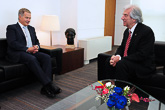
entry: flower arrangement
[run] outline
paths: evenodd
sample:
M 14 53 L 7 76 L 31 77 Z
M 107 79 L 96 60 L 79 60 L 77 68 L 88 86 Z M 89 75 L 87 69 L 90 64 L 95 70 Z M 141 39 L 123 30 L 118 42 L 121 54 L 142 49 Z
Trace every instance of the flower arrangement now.
M 118 109 L 116 110 L 121 109 L 122 109 L 126 106 L 129 106 L 130 105 L 132 101 L 140 102 L 140 100 L 142 100 L 146 102 L 148 102 L 155 101 L 147 98 L 139 98 L 137 94 L 135 93 L 133 93 L 136 88 L 134 87 L 130 89 L 130 87 L 128 86 L 124 87 L 123 89 L 119 87 L 116 87 L 112 82 L 108 82 L 104 84 L 102 84 L 99 80 L 98 82 L 102 85 L 100 86 L 94 86 L 96 87 L 92 89 L 95 90 L 96 90 L 97 93 L 96 100 L 101 99 L 106 103 L 107 103 L 108 107 Z

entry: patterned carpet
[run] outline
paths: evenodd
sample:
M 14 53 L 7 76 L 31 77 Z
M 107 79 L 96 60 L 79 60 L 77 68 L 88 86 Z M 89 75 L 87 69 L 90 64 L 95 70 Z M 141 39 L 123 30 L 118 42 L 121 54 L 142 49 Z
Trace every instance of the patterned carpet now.
M 73 71 L 69 72 L 65 74 L 56 76 L 54 82 L 57 85 L 63 90 L 55 99 L 50 99 L 45 96 L 40 94 L 40 90 L 41 86 L 40 84 L 36 82 L 11 91 L 9 91 L 5 93 L 0 94 L 0 110 L 42 110 L 46 108 L 72 94 L 95 82 L 97 81 L 97 60 L 95 60 L 90 63 L 91 64 L 86 65 L 83 67 Z

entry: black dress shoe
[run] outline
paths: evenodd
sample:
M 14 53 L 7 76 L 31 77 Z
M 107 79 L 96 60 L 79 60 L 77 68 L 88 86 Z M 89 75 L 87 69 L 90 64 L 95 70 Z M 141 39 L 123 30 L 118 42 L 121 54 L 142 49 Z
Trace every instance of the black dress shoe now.
M 62 92 L 62 90 L 57 86 L 53 86 L 53 84 L 49 84 L 46 86 L 54 92 L 54 94 L 58 94 Z
M 62 89 L 57 86 L 52 86 L 52 90 L 53 90 L 55 94 L 58 94 L 62 92 Z
M 40 93 L 43 95 L 45 95 L 49 98 L 55 98 L 56 96 L 57 95 L 53 92 L 54 91 L 48 88 L 49 87 L 44 86 L 43 88 L 42 86 Z

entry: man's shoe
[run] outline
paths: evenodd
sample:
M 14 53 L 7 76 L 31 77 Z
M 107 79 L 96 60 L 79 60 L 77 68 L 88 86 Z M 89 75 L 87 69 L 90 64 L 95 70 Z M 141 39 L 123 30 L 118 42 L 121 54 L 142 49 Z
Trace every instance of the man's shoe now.
M 53 86 L 52 84 L 48 87 L 56 94 L 58 94 L 62 92 L 62 88 L 61 90 L 58 86 Z
M 50 89 L 46 87 L 42 87 L 40 93 L 43 95 L 45 95 L 50 98 L 55 98 L 56 96 L 56 94 Z
M 54 92 L 57 94 L 61 93 L 62 91 L 62 89 L 57 86 L 52 87 L 54 88 Z

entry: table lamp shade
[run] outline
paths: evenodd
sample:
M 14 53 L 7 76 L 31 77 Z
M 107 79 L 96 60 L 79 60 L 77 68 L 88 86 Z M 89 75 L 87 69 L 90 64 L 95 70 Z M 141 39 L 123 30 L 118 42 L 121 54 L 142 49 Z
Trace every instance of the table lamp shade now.
M 58 16 L 54 15 L 45 15 L 42 17 L 41 30 L 48 31 L 59 31 L 60 29 L 60 25 Z

